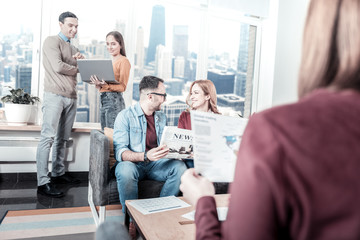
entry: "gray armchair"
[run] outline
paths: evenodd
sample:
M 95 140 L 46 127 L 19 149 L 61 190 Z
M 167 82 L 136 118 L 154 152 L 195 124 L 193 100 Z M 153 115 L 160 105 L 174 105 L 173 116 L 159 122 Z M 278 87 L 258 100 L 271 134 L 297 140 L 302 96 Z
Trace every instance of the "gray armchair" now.
M 90 152 L 89 173 L 89 177 L 88 200 L 96 226 L 100 225 L 105 220 L 106 214 L 106 205 L 116 204 L 120 204 L 116 179 L 113 171 L 111 171 L 109 159 L 110 145 L 109 147 L 110 142 L 107 136 L 105 136 L 103 132 L 98 130 L 92 130 L 90 140 Z M 161 189 L 164 183 L 151 180 L 144 180 L 139 182 L 139 198 L 146 198 L 157 197 L 160 195 Z

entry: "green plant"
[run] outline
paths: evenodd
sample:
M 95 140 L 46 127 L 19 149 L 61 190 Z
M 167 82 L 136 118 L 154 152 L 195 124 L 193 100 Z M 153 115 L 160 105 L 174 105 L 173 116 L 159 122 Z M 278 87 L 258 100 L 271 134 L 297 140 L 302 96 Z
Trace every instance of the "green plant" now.
M 37 96 L 32 96 L 24 91 L 22 88 L 14 89 L 12 87 L 6 86 L 9 87 L 11 89 L 10 92 L 12 94 L 4 96 L 1 99 L 2 102 L 6 103 L 8 102 L 16 104 L 33 104 L 37 102 L 40 102 L 40 98 L 36 97 Z

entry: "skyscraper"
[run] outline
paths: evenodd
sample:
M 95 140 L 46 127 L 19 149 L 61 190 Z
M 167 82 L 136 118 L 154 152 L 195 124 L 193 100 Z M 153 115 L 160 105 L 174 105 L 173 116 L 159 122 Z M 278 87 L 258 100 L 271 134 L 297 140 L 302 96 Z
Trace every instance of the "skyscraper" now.
M 165 46 L 165 8 L 160 5 L 156 5 L 153 7 L 152 14 L 149 43 L 147 53 L 146 64 L 155 60 L 156 48 L 157 46 L 161 44 L 161 45 Z
M 170 79 L 166 79 L 166 81 L 164 82 L 166 89 L 167 94 L 173 96 L 182 96 L 182 91 L 184 87 L 184 81 L 181 79 L 174 78 Z
M 249 26 L 250 25 L 242 23 L 240 27 L 240 41 L 239 52 L 238 57 L 237 70 L 241 72 L 247 72 L 248 60 L 248 54 L 249 34 Z
M 11 82 L 11 67 L 9 66 L 5 66 L 4 69 L 4 82 L 7 83 Z
M 188 56 L 188 26 L 182 25 L 175 25 L 173 28 L 173 56 L 175 57 L 173 67 L 173 77 L 177 78 L 181 78 L 184 79 L 185 77 L 185 67 L 187 62 Z
M 119 31 L 124 37 L 126 25 L 125 23 L 125 20 L 116 20 L 115 29 L 117 31 Z
M 247 76 L 246 72 L 242 72 L 238 71 L 236 74 L 235 78 L 235 82 L 234 93 L 238 96 L 244 97 L 245 96 L 246 86 L 246 80 Z
M 170 79 L 172 76 L 172 57 L 171 50 L 166 47 L 162 45 L 158 45 L 156 49 L 155 69 L 155 74 L 156 76 L 165 80 Z
M 249 25 L 247 24 L 241 24 L 240 29 L 240 40 L 238 58 L 237 67 L 237 71 L 235 83 L 235 94 L 239 96 L 244 97 L 245 95 L 246 78 L 248 63 L 248 59 L 249 31 Z
M 135 63 L 135 65 L 138 66 L 139 69 L 143 69 L 144 65 L 144 30 L 140 25 L 137 30 L 136 48 Z
M 225 70 L 220 70 L 213 68 L 214 69 L 209 69 L 207 74 L 207 78 L 213 82 L 216 88 L 217 95 L 218 94 L 223 94 L 234 93 L 235 74 L 233 72 L 229 72 Z
M 164 103 L 161 108 L 162 108 L 161 111 L 162 111 L 166 114 L 167 120 L 167 126 L 176 126 L 178 125 L 178 121 L 181 113 L 182 112 L 189 107 L 188 106 L 185 102 L 182 96 L 178 97 L 169 97 Z
M 179 56 L 174 59 L 173 70 L 173 77 L 175 78 L 179 78 L 183 79 L 185 74 L 185 61 L 184 57 L 180 56 Z
M 187 59 L 188 49 L 188 26 L 179 25 L 175 25 L 173 28 L 173 53 L 174 57 L 177 57 L 182 56 L 185 60 Z
M 16 68 L 16 88 L 23 88 L 25 92 L 30 93 L 31 93 L 31 84 L 32 68 L 31 64 L 25 64 L 23 65 L 18 65 Z
M 247 72 L 246 79 L 245 102 L 244 111 L 244 117 L 249 117 L 251 113 L 251 109 L 253 85 L 254 67 L 255 54 L 256 40 L 256 33 L 257 29 L 254 25 L 249 27 L 249 31 L 248 58 Z

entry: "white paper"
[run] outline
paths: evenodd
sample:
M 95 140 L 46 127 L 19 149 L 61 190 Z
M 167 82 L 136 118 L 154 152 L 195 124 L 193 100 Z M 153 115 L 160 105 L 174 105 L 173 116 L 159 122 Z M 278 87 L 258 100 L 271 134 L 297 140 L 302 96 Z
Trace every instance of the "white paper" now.
M 217 208 L 218 220 L 221 221 L 225 221 L 227 216 L 228 211 L 228 207 L 219 207 Z M 183 215 L 181 216 L 183 217 L 193 221 L 195 220 L 195 211 L 192 211 Z
M 129 202 L 129 204 L 145 215 L 153 213 L 155 213 L 172 210 L 191 206 L 189 204 L 174 196 L 169 196 L 167 197 L 152 198 L 146 199 L 136 200 Z
M 240 117 L 233 117 L 205 112 L 195 111 L 191 111 L 191 123 L 193 132 L 194 162 L 196 172 L 200 173 L 212 182 L 231 182 L 233 181 L 238 149 L 239 149 L 241 139 L 248 120 Z

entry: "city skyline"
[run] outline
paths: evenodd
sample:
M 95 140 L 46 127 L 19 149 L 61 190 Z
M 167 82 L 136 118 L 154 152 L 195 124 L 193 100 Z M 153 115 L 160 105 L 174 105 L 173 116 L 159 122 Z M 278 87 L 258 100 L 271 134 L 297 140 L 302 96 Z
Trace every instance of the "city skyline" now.
M 150 42 L 150 34 L 148 39 L 144 36 L 145 29 L 151 29 L 150 21 L 147 27 L 138 26 L 136 40 L 136 49 L 134 53 L 134 62 L 132 66 L 134 70 L 134 77 L 133 81 L 139 80 L 143 75 L 152 74 L 165 79 L 169 90 L 175 86 L 183 85 L 181 92 L 168 91 L 169 95 L 180 96 L 185 99 L 187 93 L 185 88 L 185 82 L 195 80 L 196 70 L 196 60 L 197 52 L 192 52 L 190 48 L 188 42 L 191 38 L 190 26 L 185 24 L 175 25 L 165 28 L 164 36 L 171 36 L 171 41 L 166 40 L 163 46 L 161 43 L 156 46 L 156 50 L 155 59 L 147 64 L 145 59 L 147 50 L 146 42 Z M 237 51 L 236 57 L 232 59 L 232 54 L 222 51 L 217 53 L 209 47 L 209 56 L 208 72 L 217 71 L 224 72 L 228 72 L 232 75 L 231 86 L 227 86 L 226 94 L 234 94 L 236 88 L 235 84 L 243 80 L 242 87 L 246 86 L 246 77 L 239 78 L 240 80 L 236 81 L 239 75 L 235 74 L 238 70 L 237 62 L 240 61 L 240 53 L 249 51 Z M 87 121 L 99 121 L 98 116 L 99 94 L 90 86 L 83 83 L 78 83 L 78 93 L 79 97 L 78 101 L 80 116 Z M 88 58 L 109 58 L 104 41 L 99 41 L 93 38 L 89 44 L 83 44 L 83 35 L 80 30 L 77 38 L 73 41 Z M 115 18 L 113 24 L 117 29 L 111 29 L 122 31 L 126 28 L 126 22 Z M 227 97 L 223 97 L 224 107 L 234 101 L 243 101 L 242 98 Z M 216 83 L 219 93 L 222 93 L 222 85 Z M 240 35 L 241 28 L 239 23 L 235 32 Z M 167 8 L 163 8 L 165 17 L 167 14 Z M 241 47 L 240 39 L 237 43 L 237 48 Z M 137 88 L 133 87 L 133 92 L 137 91 Z M 0 81 L 5 77 L 0 76 Z M 217 81 L 215 78 L 209 80 Z M 182 51 L 174 51 L 180 49 Z

